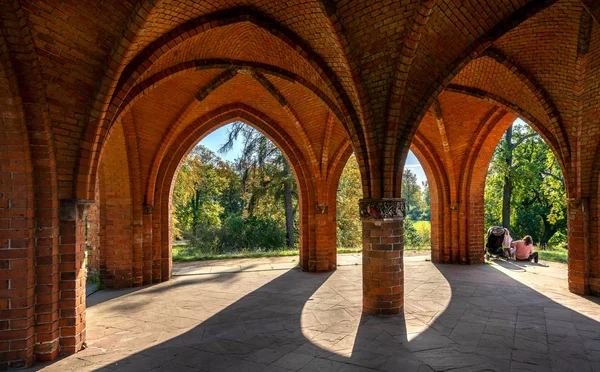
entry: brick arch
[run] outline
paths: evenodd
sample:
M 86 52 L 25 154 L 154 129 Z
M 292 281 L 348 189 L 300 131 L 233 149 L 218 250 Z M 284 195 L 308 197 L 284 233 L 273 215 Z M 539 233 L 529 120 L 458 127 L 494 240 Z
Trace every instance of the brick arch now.
M 125 105 L 120 107 L 115 117 L 115 120 L 121 120 L 122 116 L 130 110 L 138 101 L 146 96 L 150 91 L 171 80 L 183 74 L 188 74 L 193 73 L 199 69 L 213 69 L 222 68 L 248 70 L 258 73 L 267 74 L 284 78 L 298 83 L 313 94 L 330 109 L 333 114 L 344 124 L 343 118 L 343 114 L 335 104 L 329 99 L 327 95 L 311 83 L 298 75 L 271 65 L 242 61 L 220 60 L 193 60 L 173 67 L 164 72 L 159 73 L 150 77 L 131 91 L 124 100 Z M 84 193 L 88 189 L 78 191 Z M 110 125 L 107 131 L 110 131 Z
M 126 288 L 134 285 L 138 286 L 142 284 L 142 253 L 140 249 L 141 242 L 135 240 L 140 238 L 142 204 L 139 202 L 140 198 L 138 185 L 139 181 L 132 177 L 140 175 L 135 173 L 137 158 L 132 147 L 132 139 L 127 132 L 131 118 L 127 116 L 123 122 L 116 123 L 106 142 L 106 150 L 102 155 L 99 167 L 97 181 L 99 194 L 96 199 L 98 212 L 98 220 L 93 222 L 98 225 L 99 239 L 99 253 L 95 268 L 101 275 L 103 284 L 110 288 Z
M 339 182 L 344 169 L 350 157 L 353 153 L 353 148 L 348 140 L 339 146 L 333 157 L 327 173 L 327 189 L 325 197 L 321 197 L 321 201 L 327 204 L 329 211 L 327 214 L 326 221 L 317 235 L 319 238 L 324 237 L 327 241 L 321 241 L 319 245 L 325 247 L 325 253 L 329 255 L 329 260 L 333 260 L 337 265 L 337 197 Z
M 556 2 L 556 0 L 549 1 L 536 1 L 528 3 L 485 33 L 472 43 L 454 60 L 443 70 L 433 84 L 427 87 L 423 92 L 415 101 L 416 102 L 410 112 L 406 122 L 410 125 L 405 125 L 402 130 L 393 136 L 400 138 L 400 141 L 404 141 L 409 143 L 423 117 L 436 98 L 459 72 L 471 61 L 476 58 L 502 36 L 533 16 L 544 10 Z M 395 91 L 392 95 L 390 111 L 392 113 L 397 112 L 401 109 L 403 92 Z M 405 146 L 394 151 L 394 164 L 403 164 L 407 156 L 409 147 Z M 401 177 L 394 177 L 395 187 L 398 191 L 401 184 Z
M 455 158 L 449 159 L 436 152 L 433 146 L 425 146 L 427 134 L 421 130 L 416 132 L 412 142 L 423 154 L 429 147 L 431 155 L 427 158 L 437 159 L 430 166 L 441 168 L 446 175 L 449 171 L 446 164 L 451 160 L 455 168 L 461 170 L 454 176 L 435 177 L 445 181 L 448 185 L 447 189 L 438 187 L 438 197 L 447 202 L 442 208 L 442 215 L 434 214 L 432 207 L 432 238 L 437 235 L 443 244 L 438 248 L 439 254 L 435 250 L 431 253 L 441 262 L 477 263 L 482 261 L 484 222 L 483 198 L 487 170 L 495 149 L 506 130 L 517 117 L 521 117 L 537 131 L 546 141 L 559 161 L 563 173 L 568 177 L 567 169 L 561 161 L 558 145 L 552 132 L 544 125 L 522 108 L 507 101 L 493 94 L 476 89 L 450 84 L 445 92 L 464 94 L 493 103 L 490 110 L 484 115 L 482 108 L 477 109 L 480 114 L 479 124 L 468 126 L 469 136 L 460 148 L 468 149 L 463 158 L 459 149 Z M 440 99 L 448 99 L 447 95 L 441 95 Z M 433 220 L 439 218 L 438 227 Z M 460 164 L 453 163 L 461 157 Z M 457 124 L 464 125 L 453 121 L 450 125 Z M 461 96 L 453 96 L 456 101 Z
M 314 257 L 318 254 L 314 233 L 314 220 L 316 200 L 316 191 L 310 175 L 305 172 L 309 167 L 302 154 L 288 135 L 277 131 L 277 123 L 264 114 L 254 108 L 239 104 L 231 104 L 222 107 L 199 119 L 195 124 L 191 125 L 182 133 L 168 152 L 164 162 L 160 166 L 154 187 L 155 195 L 152 201 L 154 206 L 153 225 L 160 228 L 153 237 L 153 251 L 160 251 L 161 256 L 162 278 L 168 278 L 170 271 L 170 247 L 168 219 L 171 193 L 175 174 L 184 157 L 202 137 L 211 131 L 234 120 L 241 120 L 259 130 L 278 146 L 292 167 L 299 191 L 300 217 L 300 236 L 301 240 L 300 255 L 301 264 L 304 269 L 312 271 L 330 270 L 336 262 L 331 262 L 325 267 L 318 267 Z
M 92 192 L 90 187 L 93 183 L 97 161 L 97 154 L 101 149 L 104 137 L 114 119 L 114 115 L 123 102 L 123 98 L 134 86 L 135 81 L 149 66 L 175 46 L 194 35 L 199 34 L 210 29 L 242 22 L 249 22 L 268 32 L 274 37 L 286 43 L 302 60 L 306 61 L 314 68 L 317 75 L 329 88 L 334 95 L 339 108 L 343 114 L 342 123 L 347 126 L 350 136 L 359 143 L 364 140 L 360 129 L 358 116 L 351 100 L 343 89 L 342 84 L 320 56 L 313 52 L 308 45 L 297 36 L 257 13 L 244 8 L 236 11 L 220 12 L 190 21 L 178 27 L 148 46 L 133 59 L 121 72 L 118 83 L 114 83 L 114 89 L 108 86 L 104 87 L 108 91 L 112 91 L 110 101 L 102 105 L 98 119 L 91 120 L 86 130 L 79 159 L 77 180 L 75 194 L 88 196 Z
M 332 111 L 337 118 L 344 124 L 343 118 L 343 114 L 336 105 L 327 95 L 316 86 L 297 74 L 280 68 L 276 66 L 262 63 L 249 62 L 241 60 L 208 59 L 210 60 L 192 60 L 172 66 L 166 71 L 161 72 L 151 76 L 147 79 L 135 86 L 125 97 L 122 104 L 118 109 L 114 119 L 119 120 L 122 115 L 133 107 L 135 103 L 141 99 L 153 89 L 183 74 L 188 74 L 193 73 L 198 70 L 215 69 L 240 70 L 246 70 L 256 73 L 275 76 L 300 84 L 309 91 L 311 92 Z M 223 84 L 236 75 L 232 74 L 220 82 L 219 86 Z M 214 87 L 207 87 L 207 91 L 201 94 L 208 95 Z
M 532 76 L 514 61 L 497 49 L 493 48 L 489 48 L 477 57 L 480 58 L 487 57 L 493 60 L 508 70 L 528 88 L 538 101 L 544 110 L 551 127 L 554 131 L 555 135 L 556 147 L 560 154 L 562 159 L 567 160 L 570 156 L 571 150 L 564 124 L 562 121 L 561 116 L 556 106 L 548 94 Z
M 453 84 L 451 84 L 446 87 L 446 91 L 468 95 L 488 101 L 493 103 L 513 113 L 517 116 L 521 118 L 539 134 L 550 147 L 558 161 L 562 169 L 563 173 L 568 174 L 569 165 L 568 158 L 564 159 L 561 155 L 562 155 L 560 144 L 552 132 L 546 128 L 546 126 L 523 108 L 518 105 L 512 103 L 499 96 L 492 93 L 477 89 Z
M 434 262 L 449 262 L 451 255 L 451 229 L 447 228 L 448 224 L 444 221 L 448 219 L 449 211 L 449 207 L 451 199 L 450 194 L 450 185 L 446 171 L 440 157 L 426 138 L 416 133 L 412 140 L 410 149 L 415 155 L 423 168 L 427 178 L 430 191 L 431 225 L 431 257 Z
M 262 85 L 266 92 L 274 97 L 288 117 L 299 126 L 298 130 L 301 134 L 304 130 L 294 112 L 290 107 L 291 103 L 285 102 L 285 100 L 276 88 L 261 75 L 261 73 L 273 73 L 268 67 L 258 64 L 246 63 L 240 62 L 240 65 L 232 64 L 226 65 L 227 67 L 245 69 L 251 71 L 250 75 L 256 75 L 255 80 Z M 181 120 L 176 120 L 169 127 L 152 161 L 150 175 L 146 183 L 146 199 L 152 200 L 154 191 L 151 185 L 163 159 L 178 130 L 181 126 Z M 139 92 L 128 106 L 128 109 L 117 118 L 121 119 L 134 105 L 139 99 L 145 97 L 150 90 L 182 74 L 190 74 L 195 72 L 196 68 L 187 68 L 183 65 L 184 69 L 180 71 L 176 70 L 172 71 L 172 75 L 167 75 L 158 81 L 153 80 L 148 84 L 146 89 Z M 337 108 L 331 105 L 331 102 L 326 101 L 326 96 L 315 87 L 309 85 L 299 77 L 288 73 L 287 78 L 297 78 L 305 89 L 315 94 L 330 110 Z M 305 132 L 301 137 L 307 149 L 310 159 L 307 159 L 312 167 L 317 161 L 313 151 L 311 151 L 311 144 Z M 195 107 L 193 101 L 180 112 L 183 117 L 188 115 L 191 107 Z M 206 63 L 206 66 L 217 67 L 223 65 L 219 64 L 212 65 L 216 61 L 196 61 L 197 64 Z M 209 91 L 202 91 L 202 94 L 207 96 L 212 93 L 212 88 L 207 88 Z M 228 79 L 219 82 L 219 86 L 227 83 Z M 279 71 L 278 76 L 287 72 Z M 315 170 L 315 174 L 321 174 Z M 227 75 L 226 72 L 220 75 Z M 235 73 L 230 77 L 235 77 Z M 219 76 L 216 80 L 220 80 Z M 335 115 L 335 111 L 331 111 Z
M 464 146 L 469 149 L 464 159 L 458 165 L 461 172 L 451 179 L 444 175 L 446 166 L 442 157 L 432 146 L 427 146 L 427 140 L 422 132 L 417 132 L 413 138 L 412 146 L 422 154 L 429 166 L 433 168 L 434 179 L 441 179 L 449 185 L 444 188 L 437 187 L 436 198 L 447 202 L 440 209 L 442 214 L 434 213 L 432 206 L 432 242 L 434 246 L 438 237 L 440 245 L 432 250 L 432 258 L 441 262 L 478 263 L 483 262 L 484 230 L 484 196 L 485 182 L 490 161 L 499 142 L 506 131 L 516 118 L 524 115 L 527 122 L 546 139 L 544 133 L 540 133 L 538 128 L 546 129 L 533 119 L 533 124 L 526 118 L 533 118 L 521 109 L 517 109 L 513 106 L 504 106 L 500 100 L 475 95 L 473 96 L 495 103 L 492 109 L 480 119 L 478 126 L 472 130 L 473 134 Z M 549 145 L 560 163 L 559 152 L 553 143 Z M 447 90 L 456 93 L 471 94 L 451 87 Z M 456 195 L 450 193 L 450 183 L 455 183 Z M 562 172 L 567 176 L 566 170 L 561 163 Z M 434 192 L 432 188 L 431 195 L 433 204 Z

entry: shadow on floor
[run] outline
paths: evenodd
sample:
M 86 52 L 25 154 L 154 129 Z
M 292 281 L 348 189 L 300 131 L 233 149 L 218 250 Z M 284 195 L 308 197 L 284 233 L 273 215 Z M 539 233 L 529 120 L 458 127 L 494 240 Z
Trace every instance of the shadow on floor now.
M 326 286 L 332 275 L 345 275 L 355 281 L 361 270 L 357 268 L 338 269 L 337 273 L 308 273 L 290 270 L 241 298 L 189 331 L 136 353 L 109 362 L 91 355 L 81 357 L 90 362 L 85 369 L 92 370 L 221 371 L 398 371 L 458 370 L 463 371 L 600 371 L 600 324 L 587 316 L 564 306 L 516 280 L 490 265 L 465 266 L 432 264 L 428 262 L 406 267 L 407 275 L 428 277 L 406 288 L 406 312 L 404 316 L 382 317 L 361 315 L 359 301 L 348 297 L 360 287 Z M 170 286 L 159 285 L 146 290 L 158 295 L 174 286 L 187 286 L 207 280 L 222 281 L 224 286 L 230 285 L 235 273 L 209 278 L 190 278 Z M 589 298 L 590 311 L 600 311 L 598 298 Z

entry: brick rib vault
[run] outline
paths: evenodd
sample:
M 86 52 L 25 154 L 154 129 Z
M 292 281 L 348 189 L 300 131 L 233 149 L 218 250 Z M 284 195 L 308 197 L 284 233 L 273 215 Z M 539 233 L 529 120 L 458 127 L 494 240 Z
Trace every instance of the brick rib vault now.
M 0 269 L 0 361 L 14 367 L 78 351 L 85 340 L 85 274 L 83 270 L 86 218 L 93 250 L 89 260 L 98 265 L 108 286 L 119 288 L 167 281 L 171 275 L 169 201 L 174 173 L 188 150 L 212 129 L 240 119 L 272 138 L 292 164 L 300 194 L 301 267 L 309 272 L 335 270 L 335 196 L 340 173 L 353 151 L 359 163 L 363 184 L 364 312 L 394 315 L 403 311 L 402 215 L 398 212 L 402 170 L 408 149 L 413 149 L 426 170 L 432 193 L 432 257 L 435 262 L 475 264 L 482 262 L 483 192 L 487 166 L 503 131 L 519 116 L 542 135 L 559 160 L 566 182 L 568 198 L 569 289 L 578 294 L 600 294 L 599 221 L 600 91 L 600 28 L 597 1 L 504 1 L 465 3 L 457 0 L 425 1 L 241 1 L 145 1 L 63 2 L 0 0 Z

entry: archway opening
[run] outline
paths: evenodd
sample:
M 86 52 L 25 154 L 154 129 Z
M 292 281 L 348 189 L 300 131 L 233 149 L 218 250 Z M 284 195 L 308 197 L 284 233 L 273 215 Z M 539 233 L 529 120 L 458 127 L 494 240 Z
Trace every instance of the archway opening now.
M 568 254 L 567 247 L 567 206 L 565 182 L 559 163 L 550 147 L 536 131 L 518 117 L 507 130 L 498 144 L 489 165 L 485 186 L 484 207 L 486 228 L 493 226 L 501 226 L 509 230 L 511 237 L 515 240 L 530 236 L 541 260 L 553 261 L 567 263 Z
M 172 255 L 174 262 L 249 257 L 293 256 L 297 262 L 299 240 L 299 195 L 292 168 L 279 148 L 259 131 L 241 121 L 235 121 L 213 131 L 201 140 L 182 161 L 176 174 L 171 197 Z
M 431 207 L 429 183 L 423 167 L 413 152 L 409 151 L 406 162 L 404 166 L 402 181 L 401 196 L 405 200 L 406 216 L 404 220 L 404 238 L 405 254 L 414 255 L 424 255 L 431 256 Z
M 402 182 L 402 196 L 406 204 L 406 216 L 404 222 L 404 255 L 422 255 L 431 256 L 431 217 L 429 183 L 427 177 L 421 164 L 413 152 L 409 151 L 408 157 L 404 168 Z M 359 200 L 363 197 L 359 166 L 355 157 L 351 154 L 343 170 L 338 184 L 336 205 L 337 239 L 337 253 L 357 253 L 362 251 L 362 226 L 359 214 Z

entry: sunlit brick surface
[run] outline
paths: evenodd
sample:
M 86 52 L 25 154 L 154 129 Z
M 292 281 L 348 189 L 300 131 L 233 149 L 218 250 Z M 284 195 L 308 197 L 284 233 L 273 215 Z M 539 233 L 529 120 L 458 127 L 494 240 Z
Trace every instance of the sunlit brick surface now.
M 600 294 L 599 210 L 600 102 L 600 2 L 592 0 L 527 1 L 393 0 L 222 1 L 120 1 L 0 0 L 0 322 L 0 363 L 16 367 L 78 351 L 85 341 L 84 246 L 92 247 L 88 262 L 112 288 L 133 287 L 169 280 L 172 272 L 169 221 L 170 191 L 179 163 L 192 146 L 213 129 L 240 119 L 269 136 L 290 160 L 298 184 L 300 220 L 300 266 L 311 273 L 336 270 L 335 201 L 338 180 L 348 157 L 354 152 L 361 171 L 365 198 L 399 198 L 403 164 L 409 148 L 420 158 L 430 182 L 432 206 L 432 258 L 435 262 L 470 264 L 482 263 L 483 187 L 490 157 L 504 130 L 517 115 L 534 127 L 552 148 L 562 168 L 568 195 L 569 290 L 579 294 Z M 388 286 L 364 285 L 365 304 L 372 304 L 378 291 L 392 291 L 391 310 L 370 312 L 402 312 L 404 287 L 400 264 L 387 274 L 375 273 Z M 402 256 L 402 242 L 389 258 L 395 260 Z

